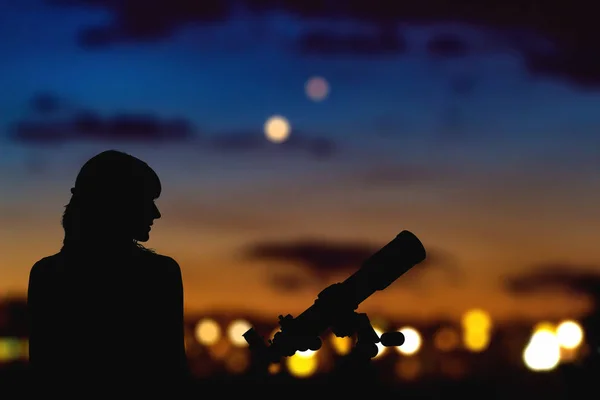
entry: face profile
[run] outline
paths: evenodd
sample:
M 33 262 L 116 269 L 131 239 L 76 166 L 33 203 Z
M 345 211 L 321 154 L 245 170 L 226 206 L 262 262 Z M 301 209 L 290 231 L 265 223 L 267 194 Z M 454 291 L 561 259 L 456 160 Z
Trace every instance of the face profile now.
M 65 210 L 63 218 L 63 226 L 65 230 L 65 244 L 80 244 L 91 241 L 105 243 L 130 243 L 147 242 L 155 220 L 161 218 L 161 214 L 156 204 L 161 192 L 161 183 L 156 173 L 144 162 L 128 154 L 114 150 L 107 150 L 93 157 L 84 164 L 77 176 L 71 199 Z
M 154 220 L 161 218 L 161 214 L 155 202 L 156 199 L 148 197 L 141 200 L 139 206 L 134 208 L 139 211 L 139 215 L 133 214 L 137 216 L 132 219 L 133 223 L 132 230 L 132 239 L 138 242 L 148 242 L 150 235 Z

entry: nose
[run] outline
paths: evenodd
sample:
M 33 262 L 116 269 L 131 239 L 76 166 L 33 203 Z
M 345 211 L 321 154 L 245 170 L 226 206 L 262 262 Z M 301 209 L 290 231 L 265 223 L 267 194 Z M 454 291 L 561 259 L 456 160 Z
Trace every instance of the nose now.
M 153 207 L 153 217 L 154 219 L 158 219 L 162 216 L 156 204 L 154 204 Z

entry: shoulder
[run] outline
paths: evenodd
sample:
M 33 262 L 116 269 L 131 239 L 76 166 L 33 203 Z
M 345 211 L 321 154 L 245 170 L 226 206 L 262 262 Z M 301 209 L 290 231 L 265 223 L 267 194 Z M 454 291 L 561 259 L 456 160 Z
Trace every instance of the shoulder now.
M 60 257 L 60 253 L 58 253 L 53 255 L 45 257 L 35 262 L 30 271 L 30 277 L 36 277 L 41 275 L 50 273 L 55 270 L 56 266 L 60 263 L 58 263 Z
M 173 258 L 169 256 L 149 252 L 145 252 L 143 257 L 147 257 L 148 262 L 152 265 L 153 270 L 157 272 L 160 276 L 173 278 L 174 279 L 181 280 L 181 269 L 179 263 Z

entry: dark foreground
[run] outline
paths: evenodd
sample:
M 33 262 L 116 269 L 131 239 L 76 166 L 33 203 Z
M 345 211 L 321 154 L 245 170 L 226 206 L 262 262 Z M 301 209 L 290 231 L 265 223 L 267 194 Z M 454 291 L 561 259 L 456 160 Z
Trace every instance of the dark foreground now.
M 434 379 L 422 379 L 411 382 L 382 382 L 377 376 L 361 376 L 353 375 L 339 376 L 327 375 L 306 379 L 295 379 L 285 375 L 260 377 L 250 375 L 213 377 L 195 380 L 186 397 L 213 395 L 225 398 L 256 395 L 265 398 L 278 399 L 308 397 L 314 399 L 367 397 L 372 398 L 432 399 L 471 396 L 489 399 L 509 399 L 518 398 L 541 399 L 573 399 L 600 398 L 600 378 L 589 371 L 570 371 L 562 369 L 554 372 L 534 374 L 525 370 L 502 376 L 478 377 L 470 377 L 458 380 Z M 31 388 L 27 366 L 15 366 L 0 368 L 0 387 L 3 399 L 24 399 Z

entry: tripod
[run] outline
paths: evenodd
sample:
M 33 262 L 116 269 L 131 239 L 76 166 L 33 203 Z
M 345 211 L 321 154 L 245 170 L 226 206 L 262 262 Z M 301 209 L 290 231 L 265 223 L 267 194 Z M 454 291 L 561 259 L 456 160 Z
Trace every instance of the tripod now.
M 387 347 L 403 345 L 405 338 L 401 332 L 387 332 L 379 336 L 372 326 L 367 314 L 352 312 L 337 314 L 331 327 L 333 334 L 338 337 L 348 337 L 356 334 L 357 338 L 356 344 L 344 362 L 346 368 L 359 368 L 377 355 L 379 350 L 377 344 L 379 343 Z M 295 323 L 295 319 L 290 315 L 284 317 L 279 315 L 279 323 L 282 331 L 276 333 L 268 348 L 264 343 L 261 337 L 253 330 L 249 331 L 245 336 L 248 340 L 251 348 L 258 357 L 257 366 L 260 374 L 266 373 L 270 364 L 280 362 L 281 358 L 294 355 L 296 351 L 319 350 L 322 345 L 322 339 L 318 336 L 304 334 Z

